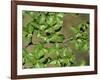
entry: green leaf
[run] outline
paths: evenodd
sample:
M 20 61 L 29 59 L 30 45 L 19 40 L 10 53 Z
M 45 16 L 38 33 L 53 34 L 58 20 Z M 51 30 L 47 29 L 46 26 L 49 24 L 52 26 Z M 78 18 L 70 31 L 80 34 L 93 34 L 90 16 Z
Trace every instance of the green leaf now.
M 33 62 L 33 58 L 34 60 L 33 56 L 28 53 L 26 49 L 23 49 L 22 52 L 24 60 L 23 59 L 24 62 L 22 63 L 32 64 Z
M 79 32 L 78 28 L 77 30 L 75 26 L 69 28 L 75 33 L 78 33 Z
M 85 51 L 89 50 L 88 49 L 88 45 L 86 44 L 84 44 L 83 49 Z
M 56 17 L 63 18 L 64 14 L 65 13 L 60 13 L 56 14 L 58 16 Z
M 44 24 L 44 23 L 46 19 L 46 17 L 44 13 L 41 13 L 41 14 L 39 18 L 39 24 Z
M 32 41 L 32 34 L 28 34 L 28 36 L 24 38 L 27 43 L 31 43 Z
M 46 33 L 52 33 L 56 32 L 52 29 L 54 28 L 49 27 L 51 28 L 46 29 L 45 32 Z
M 67 48 L 63 48 L 59 50 L 61 51 L 60 56 L 61 58 L 62 56 L 62 58 L 66 56 L 67 54 Z M 69 54 L 69 53 L 68 52 L 68 54 Z
M 45 25 L 40 25 L 40 30 L 43 30 L 48 27 Z
M 35 30 L 39 30 L 39 28 L 40 28 L 38 23 L 34 21 L 34 22 L 31 23 L 32 25 L 35 29 Z
M 48 16 L 46 21 L 49 26 L 52 26 L 54 23 L 54 18 L 56 17 L 52 16 Z
M 86 63 L 83 59 L 80 63 L 80 66 L 84 66 Z
M 47 53 L 46 57 L 50 57 L 52 59 L 57 59 L 58 55 L 58 53 L 57 49 L 53 48 L 50 48 L 48 54 Z
M 35 68 L 39 68 L 44 67 L 44 65 L 40 63 L 36 63 L 34 66 Z
M 67 59 L 60 59 L 60 63 L 62 64 L 66 64 L 66 66 L 69 62 L 69 60 Z
M 54 31 L 55 30 L 60 31 L 62 26 L 63 25 L 57 24 L 52 27 Z
M 27 27 L 28 33 L 31 34 L 34 30 L 33 26 L 30 24 L 28 24 Z
M 55 60 L 53 61 L 51 61 L 50 64 L 54 64 L 55 65 L 57 61 Z
M 50 41 L 55 42 L 63 42 L 64 38 L 64 35 L 59 35 L 55 34 L 51 36 Z

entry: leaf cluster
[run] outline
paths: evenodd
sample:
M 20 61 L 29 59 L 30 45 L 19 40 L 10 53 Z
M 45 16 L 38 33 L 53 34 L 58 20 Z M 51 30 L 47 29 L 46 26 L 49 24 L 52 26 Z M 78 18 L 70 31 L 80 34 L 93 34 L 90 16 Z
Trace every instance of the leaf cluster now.
M 63 44 L 64 46 L 64 40 L 66 39 L 64 35 L 60 33 L 61 30 L 63 26 L 63 18 L 65 14 L 65 13 L 47 12 L 39 12 L 27 11 L 23 11 L 23 21 L 25 17 L 25 16 L 29 16 L 33 19 L 30 21 L 29 20 L 27 24 L 23 26 L 22 36 L 24 41 L 25 41 L 26 45 L 23 49 L 23 53 L 22 51 L 23 57 L 23 68 L 36 68 L 53 67 L 57 67 L 72 66 L 76 65 L 76 61 L 74 53 L 70 47 L 62 46 Z M 78 25 L 77 26 L 79 27 L 72 26 L 71 29 L 75 34 L 70 40 L 70 42 L 74 44 L 76 49 L 81 50 L 87 50 L 89 49 L 88 44 L 89 39 L 88 36 L 89 28 L 89 24 L 87 23 L 82 23 Z M 27 47 L 31 45 L 34 45 L 34 47 L 31 52 L 28 52 Z M 85 63 L 83 60 L 82 63 L 79 65 L 85 65 Z M 49 46 L 45 46 L 48 44 L 49 44 Z

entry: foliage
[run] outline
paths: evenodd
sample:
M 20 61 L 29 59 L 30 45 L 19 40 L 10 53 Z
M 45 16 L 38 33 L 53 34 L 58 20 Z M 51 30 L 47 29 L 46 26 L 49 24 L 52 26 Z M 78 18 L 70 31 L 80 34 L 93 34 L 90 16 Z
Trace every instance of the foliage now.
M 75 34 L 75 35 L 72 39 L 72 43 L 75 44 L 75 48 L 79 49 L 77 50 L 85 51 L 89 50 L 89 46 L 88 48 L 89 44 L 89 35 L 88 37 L 89 33 L 89 23 L 81 23 L 81 25 L 80 23 L 76 29 L 74 25 L 74 27 L 71 27 L 71 29 Z
M 33 68 L 50 67 L 57 67 L 72 66 L 76 65 L 74 52 L 72 51 L 70 47 L 66 46 L 61 46 L 62 43 L 62 45 L 66 44 L 64 42 L 66 39 L 64 35 L 60 33 L 61 30 L 63 26 L 63 18 L 65 14 L 66 13 L 43 12 L 37 12 L 27 11 L 23 11 L 23 20 L 26 15 L 27 15 L 31 17 L 32 19 L 32 21 L 28 22 L 26 26 L 25 24 L 23 27 L 23 38 L 27 44 L 27 46 L 23 48 L 23 67 L 26 68 Z M 75 48 L 79 50 L 88 50 L 88 28 L 89 24 L 85 23 L 80 23 L 76 29 L 73 25 L 71 28 L 71 30 L 76 34 L 71 38 L 70 42 L 74 44 L 75 44 Z M 35 46 L 34 47 L 31 52 L 31 53 L 28 52 L 26 48 L 31 44 Z M 44 46 L 47 44 L 52 44 L 52 46 L 48 47 L 49 46 Z M 83 60 L 82 63 L 79 65 L 85 65 L 85 63 Z M 39 42 L 37 39 L 40 39 Z M 37 43 L 34 41 L 38 41 Z M 35 37 L 36 35 L 36 38 Z

